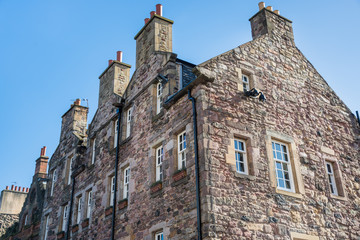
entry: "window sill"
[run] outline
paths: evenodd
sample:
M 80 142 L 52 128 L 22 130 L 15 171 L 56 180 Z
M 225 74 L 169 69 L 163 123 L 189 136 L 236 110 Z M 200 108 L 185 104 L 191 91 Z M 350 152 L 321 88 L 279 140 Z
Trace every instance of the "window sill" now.
M 347 201 L 347 198 L 344 196 L 339 196 L 331 194 L 330 195 L 329 197 L 334 199 L 343 201 Z
M 303 198 L 302 194 L 298 193 L 291 192 L 283 190 L 278 189 L 276 188 L 275 192 L 279 194 L 285 195 L 301 199 Z
M 164 116 L 164 109 L 161 109 L 161 111 L 159 113 L 152 117 L 152 122 L 156 122 L 158 120 L 162 117 Z
M 121 146 L 126 143 L 130 141 L 132 139 L 132 135 L 130 135 L 130 136 L 123 140 L 119 143 L 119 146 Z M 116 148 L 114 148 L 114 151 L 116 151 Z
M 85 218 L 87 219 L 84 219 L 81 225 L 83 229 L 89 226 L 89 218 Z
M 256 176 L 245 174 L 240 173 L 236 171 L 234 173 L 234 177 L 242 179 L 247 179 L 251 181 L 252 181 L 256 180 Z
M 95 163 L 90 163 L 90 165 L 88 167 L 89 170 L 91 170 L 95 167 Z
M 150 193 L 151 197 L 155 197 L 161 195 L 162 193 L 163 185 L 162 187 L 162 182 L 160 181 L 153 183 L 151 187 L 150 188 Z
M 128 199 L 124 199 L 118 202 L 118 209 L 121 210 L 126 209 L 128 205 Z
M 110 206 L 106 208 L 105 211 L 105 217 L 106 217 L 112 214 L 113 212 L 113 206 Z
M 79 225 L 77 224 L 76 224 L 72 226 L 72 233 L 76 233 L 79 229 Z

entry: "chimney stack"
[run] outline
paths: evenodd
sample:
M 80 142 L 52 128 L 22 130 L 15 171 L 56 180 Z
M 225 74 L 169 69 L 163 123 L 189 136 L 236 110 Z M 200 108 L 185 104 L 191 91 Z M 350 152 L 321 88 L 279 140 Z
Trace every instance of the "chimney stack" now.
M 265 9 L 265 3 L 264 2 L 260 2 L 258 5 L 259 7 L 259 11 L 263 9 L 264 7 Z
M 145 25 L 135 37 L 136 43 L 136 68 L 138 68 L 145 63 L 150 59 L 152 54 L 160 52 L 165 53 L 172 53 L 172 27 L 173 21 L 169 19 L 163 18 L 163 6 L 160 4 L 156 4 L 156 11 L 151 11 L 149 20 L 145 19 Z
M 117 61 L 122 62 L 122 58 L 123 54 L 122 51 L 117 51 Z
M 46 156 L 46 146 L 44 146 L 41 150 L 41 152 L 40 157 L 36 160 L 35 175 L 38 174 L 45 174 L 46 176 L 47 170 L 48 159 L 50 159 Z M 80 105 L 80 99 L 77 99 L 74 103 L 74 105 Z
M 156 7 L 156 14 L 160 16 L 162 16 L 162 5 L 161 4 L 157 4 Z
M 265 2 L 259 2 L 259 11 L 252 17 L 248 20 L 251 22 L 252 38 L 256 39 L 261 36 L 266 35 L 270 37 L 276 36 L 276 39 L 281 39 L 282 44 L 285 44 L 291 46 L 295 46 L 293 31 L 292 26 L 292 22 L 284 17 L 280 15 L 280 11 L 278 10 L 273 11 L 273 7 L 271 6 L 266 7 L 266 11 L 264 10 L 265 6 Z

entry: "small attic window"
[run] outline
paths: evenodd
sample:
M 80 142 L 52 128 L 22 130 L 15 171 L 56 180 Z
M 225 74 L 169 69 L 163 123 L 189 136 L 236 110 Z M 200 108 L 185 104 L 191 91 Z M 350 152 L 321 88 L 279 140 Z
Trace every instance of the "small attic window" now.
M 244 75 L 243 73 L 242 77 L 242 81 L 243 87 L 244 92 L 245 92 L 250 90 L 250 83 L 249 79 L 250 79 L 248 75 Z

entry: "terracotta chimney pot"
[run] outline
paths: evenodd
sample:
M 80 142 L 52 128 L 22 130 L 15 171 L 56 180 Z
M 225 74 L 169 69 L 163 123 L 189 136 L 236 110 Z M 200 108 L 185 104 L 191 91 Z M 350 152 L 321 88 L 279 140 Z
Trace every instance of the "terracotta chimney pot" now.
M 259 2 L 258 7 L 259 5 L 259 10 L 263 10 L 261 9 L 265 8 L 265 2 Z
M 162 16 L 162 5 L 161 4 L 157 4 L 156 7 L 156 14 L 160 16 Z
M 117 61 L 122 62 L 122 58 L 123 54 L 122 51 L 117 51 Z

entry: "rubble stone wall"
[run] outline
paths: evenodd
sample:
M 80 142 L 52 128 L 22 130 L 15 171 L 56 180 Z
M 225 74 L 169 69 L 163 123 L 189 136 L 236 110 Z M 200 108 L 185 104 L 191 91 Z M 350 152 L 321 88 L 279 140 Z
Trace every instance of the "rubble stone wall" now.
M 8 214 L 0 213 L 0 238 L 1 238 L 8 228 L 12 226 L 13 224 L 19 220 L 19 215 L 17 214 Z

